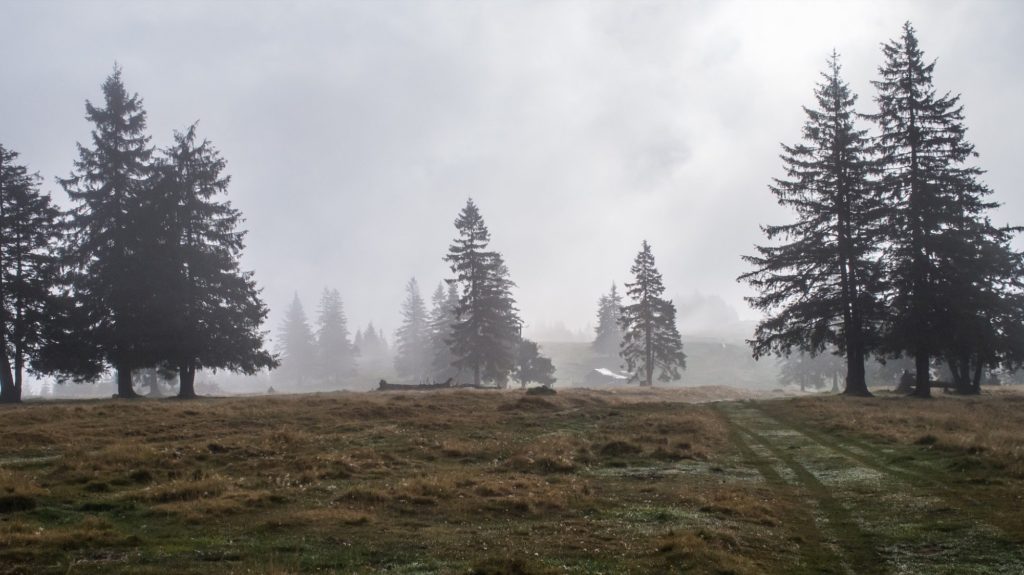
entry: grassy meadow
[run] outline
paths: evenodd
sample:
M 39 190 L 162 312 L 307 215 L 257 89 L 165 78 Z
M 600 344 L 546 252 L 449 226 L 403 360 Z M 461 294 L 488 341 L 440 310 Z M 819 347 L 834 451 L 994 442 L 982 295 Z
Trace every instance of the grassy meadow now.
M 941 397 L 927 402 L 887 396 L 869 400 L 822 396 L 770 400 L 734 389 L 710 387 L 667 390 L 561 391 L 553 397 L 490 391 L 347 393 L 266 397 L 32 403 L 0 409 L 0 573 L 982 573 L 1024 572 L 1024 500 L 1024 395 L 1004 391 L 977 398 Z

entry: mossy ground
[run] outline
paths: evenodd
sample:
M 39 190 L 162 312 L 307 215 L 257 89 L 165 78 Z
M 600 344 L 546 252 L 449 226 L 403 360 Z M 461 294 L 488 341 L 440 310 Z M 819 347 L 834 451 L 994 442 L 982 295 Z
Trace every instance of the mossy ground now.
M 0 573 L 995 573 L 1024 572 L 1021 454 L 1007 439 L 1024 432 L 1019 395 L 925 401 L 888 398 L 857 400 L 829 397 L 735 402 L 743 394 L 723 389 L 610 392 L 564 391 L 555 396 L 533 397 L 517 392 L 450 391 L 145 401 L 64 402 L 6 407 L 0 410 Z M 734 401 L 698 404 L 720 396 Z

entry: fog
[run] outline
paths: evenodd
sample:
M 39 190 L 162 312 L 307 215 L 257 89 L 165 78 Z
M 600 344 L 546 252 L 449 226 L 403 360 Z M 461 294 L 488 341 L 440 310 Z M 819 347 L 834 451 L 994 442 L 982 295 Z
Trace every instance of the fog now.
M 996 199 L 1006 205 L 995 215 L 1006 222 L 1024 222 L 1024 205 L 1016 179 L 1024 117 L 1013 106 L 1024 91 L 1023 4 L 976 0 L 961 2 L 108 2 L 5 2 L 0 5 L 0 53 L 5 54 L 0 94 L 0 139 L 45 178 L 56 199 L 67 202 L 54 178 L 71 172 L 76 142 L 89 140 L 83 102 L 101 100 L 100 84 L 118 61 L 128 88 L 144 98 L 154 145 L 168 146 L 172 131 L 199 119 L 199 132 L 222 151 L 233 179 L 229 198 L 245 213 L 249 234 L 244 266 L 255 271 L 272 312 L 267 328 L 273 329 L 296 291 L 312 316 L 324 286 L 341 290 L 352 331 L 371 322 L 393 334 L 407 278 L 416 276 L 426 297 L 448 272 L 442 258 L 454 234 L 453 219 L 470 195 L 479 206 L 492 234 L 492 247 L 505 254 L 528 334 L 561 333 L 576 340 L 593 324 L 596 299 L 615 281 L 622 284 L 643 238 L 651 243 L 670 295 L 680 303 L 680 322 L 685 334 L 758 317 L 742 302 L 747 288 L 734 281 L 746 268 L 739 258 L 762 240 L 758 225 L 785 219 L 766 186 L 781 170 L 778 142 L 795 143 L 826 56 L 836 48 L 864 112 L 873 111 L 871 81 L 881 60 L 879 44 L 898 35 L 902 22 L 912 20 L 928 58 L 938 58 L 935 80 L 939 89 L 963 93 L 968 126 Z

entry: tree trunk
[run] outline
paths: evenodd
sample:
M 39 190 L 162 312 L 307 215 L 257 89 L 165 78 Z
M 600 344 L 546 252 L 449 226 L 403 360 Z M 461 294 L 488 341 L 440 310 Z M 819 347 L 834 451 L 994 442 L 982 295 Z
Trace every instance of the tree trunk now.
M 931 397 L 930 388 L 931 390 L 930 379 L 930 365 L 928 353 L 919 351 L 915 356 L 915 365 L 916 373 L 915 388 L 911 395 L 915 397 L 927 398 Z
M 24 357 L 22 350 L 18 349 L 15 354 L 14 379 L 14 402 L 21 402 L 23 387 Z
M 117 397 L 124 399 L 133 399 L 139 397 L 134 391 L 132 379 L 132 369 L 122 364 L 116 367 L 117 375 Z
M 857 343 L 852 354 L 848 348 L 846 386 L 842 393 L 845 395 L 863 397 L 872 397 L 873 395 L 869 390 L 866 383 L 865 356 L 861 343 Z
M 21 401 L 20 394 L 16 393 L 16 389 L 14 380 L 12 373 L 10 360 L 5 351 L 0 348 L 0 379 L 0 403 L 16 403 Z
M 194 385 L 196 369 L 194 362 L 185 362 L 187 363 L 179 367 L 179 392 L 177 396 L 180 399 L 193 399 L 198 397 L 195 392 Z
M 981 381 L 983 365 L 979 357 L 975 365 L 973 384 L 970 389 L 972 395 L 980 395 L 981 391 Z

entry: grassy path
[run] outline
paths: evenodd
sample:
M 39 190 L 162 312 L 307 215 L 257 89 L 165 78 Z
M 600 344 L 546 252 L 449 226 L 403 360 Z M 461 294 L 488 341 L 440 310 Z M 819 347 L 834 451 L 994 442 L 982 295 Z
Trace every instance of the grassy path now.
M 716 404 L 716 408 L 730 428 L 730 436 L 741 457 L 758 471 L 783 501 L 792 501 L 784 522 L 800 535 L 802 567 L 807 573 L 1024 573 L 1024 549 L 999 528 L 998 514 L 955 488 L 956 479 L 943 467 L 920 462 L 897 447 L 885 448 L 862 441 L 806 429 L 796 420 L 773 413 L 769 404 L 738 402 Z

